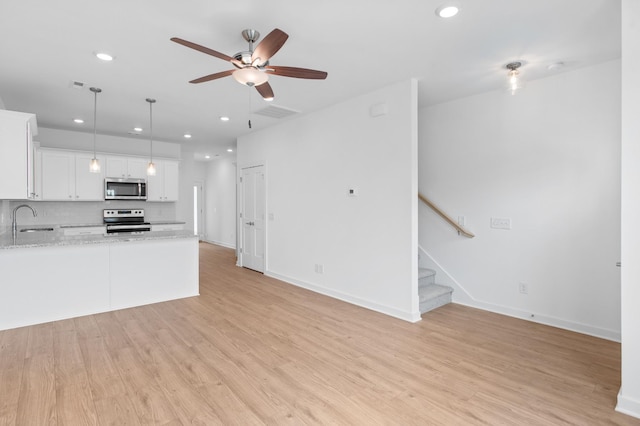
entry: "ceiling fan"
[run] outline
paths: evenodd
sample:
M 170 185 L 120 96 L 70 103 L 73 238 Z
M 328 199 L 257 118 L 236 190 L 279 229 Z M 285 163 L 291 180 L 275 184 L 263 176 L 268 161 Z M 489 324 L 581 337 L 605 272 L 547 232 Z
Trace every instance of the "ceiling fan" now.
M 260 34 L 257 30 L 247 29 L 242 32 L 242 36 L 249 44 L 249 50 L 237 53 L 232 57 L 192 42 L 175 37 L 170 39 L 174 42 L 224 60 L 234 65 L 236 69 L 219 72 L 189 81 L 195 84 L 205 82 L 232 75 L 236 81 L 251 87 L 255 87 L 262 97 L 266 100 L 273 100 L 274 94 L 268 80 L 269 75 L 307 79 L 323 79 L 327 78 L 327 72 L 295 67 L 281 66 L 274 66 L 269 64 L 269 60 L 284 44 L 289 37 L 286 33 L 277 28 L 272 31 L 254 48 L 254 43 L 260 38 Z

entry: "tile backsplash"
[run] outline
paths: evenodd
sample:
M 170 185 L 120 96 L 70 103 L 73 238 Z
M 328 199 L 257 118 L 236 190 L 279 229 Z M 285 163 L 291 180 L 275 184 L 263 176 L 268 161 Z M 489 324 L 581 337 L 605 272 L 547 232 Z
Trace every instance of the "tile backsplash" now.
M 0 200 L 0 233 L 10 228 L 12 220 L 12 210 L 20 204 L 28 204 L 37 211 L 37 217 L 33 217 L 32 212 L 28 209 L 19 209 L 18 214 L 18 226 L 31 225 L 67 225 L 102 224 L 102 209 L 136 209 L 141 208 L 145 210 L 145 219 L 152 222 L 165 220 L 169 221 L 176 220 L 176 210 L 175 203 L 167 203 L 124 201 L 76 202 L 29 201 Z

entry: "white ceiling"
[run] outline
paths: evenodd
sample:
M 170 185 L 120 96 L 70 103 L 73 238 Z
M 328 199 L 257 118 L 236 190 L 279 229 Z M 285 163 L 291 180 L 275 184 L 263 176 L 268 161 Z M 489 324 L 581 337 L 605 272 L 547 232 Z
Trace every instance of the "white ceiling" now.
M 448 0 L 329 0 L 310 2 L 288 0 L 56 0 L 3 1 L 0 12 L 0 96 L 7 109 L 37 113 L 39 126 L 93 132 L 93 95 L 87 88 L 94 85 L 104 90 L 98 97 L 98 133 L 127 136 L 136 125 L 145 128 L 140 138 L 148 141 L 149 107 L 144 98 L 157 98 L 153 111 L 154 139 L 182 143 L 186 151 L 215 154 L 235 145 L 235 137 L 283 121 L 248 113 L 272 105 L 307 113 L 411 77 L 419 79 L 419 105 L 424 106 L 500 88 L 506 83 L 505 64 L 514 60 L 523 60 L 522 75 L 529 81 L 620 57 L 620 0 L 453 0 L 461 9 L 459 15 L 446 21 L 433 12 Z M 256 29 L 264 36 L 276 27 L 288 33 L 290 38 L 270 62 L 275 65 L 311 68 L 329 72 L 326 80 L 306 80 L 273 76 L 269 77 L 276 99 L 269 105 L 255 91 L 239 84 L 231 77 L 195 85 L 188 80 L 232 68 L 231 64 L 169 41 L 170 37 L 180 37 L 232 56 L 248 47 L 240 32 L 246 28 Z M 105 64 L 92 54 L 104 50 L 116 56 L 115 60 Z M 566 65 L 559 71 L 548 71 L 547 66 L 560 61 Z M 71 81 L 86 83 L 83 90 L 70 88 Z M 74 117 L 85 118 L 85 125 L 73 124 Z M 220 115 L 230 115 L 231 121 L 223 124 Z M 181 137 L 186 131 L 194 135 L 189 141 Z M 246 125 L 251 117 L 253 130 Z

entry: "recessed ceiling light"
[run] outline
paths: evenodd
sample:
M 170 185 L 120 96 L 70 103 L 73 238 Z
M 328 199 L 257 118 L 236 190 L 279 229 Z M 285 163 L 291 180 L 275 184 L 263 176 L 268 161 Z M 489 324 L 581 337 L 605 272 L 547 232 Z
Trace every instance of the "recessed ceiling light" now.
M 233 152 L 233 149 L 229 148 L 228 150 L 227 148 L 227 152 Z
M 454 16 L 459 12 L 459 8 L 456 6 L 451 6 L 453 5 L 446 6 L 446 5 L 440 7 L 436 9 L 436 15 L 442 18 L 450 18 Z
M 107 53 L 103 52 L 98 52 L 94 55 L 99 59 L 105 61 L 111 61 L 115 58 L 113 56 Z
M 192 135 L 187 133 L 188 134 L 184 134 L 184 138 L 189 139 L 193 136 Z
M 132 129 L 136 132 L 141 132 L 143 129 L 139 127 L 135 127 Z
M 80 118 L 75 118 L 73 121 L 78 124 L 80 124 L 84 123 L 84 120 Z
M 227 116 L 222 116 L 221 115 L 220 120 L 225 122 L 230 120 L 231 119 Z
M 210 155 L 205 155 L 205 159 L 210 159 L 211 158 Z

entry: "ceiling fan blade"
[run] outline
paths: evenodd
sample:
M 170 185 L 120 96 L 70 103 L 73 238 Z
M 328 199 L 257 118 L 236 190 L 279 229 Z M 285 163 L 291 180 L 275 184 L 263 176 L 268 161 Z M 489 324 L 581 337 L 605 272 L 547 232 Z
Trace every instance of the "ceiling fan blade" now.
M 272 89 L 268 82 L 265 82 L 265 83 L 255 86 L 257 90 L 264 99 L 272 99 L 274 98 L 274 94 Z
M 212 74 L 196 79 L 193 80 L 189 82 L 194 84 L 201 83 L 221 78 L 231 75 L 235 70 L 226 70 L 228 71 L 224 71 Z
M 252 55 L 252 62 L 259 58 L 262 65 L 269 60 L 284 44 L 288 38 L 288 35 L 279 29 L 276 28 L 267 35 L 256 47 Z
M 179 44 L 207 54 L 233 63 L 235 64 L 237 62 L 241 65 L 237 60 L 229 56 L 198 44 L 187 41 L 173 36 L 170 40 Z
M 281 76 L 298 78 L 309 79 L 326 79 L 327 75 L 327 72 L 309 69 L 293 67 L 281 66 L 276 66 L 268 65 L 265 70 L 267 73 Z

